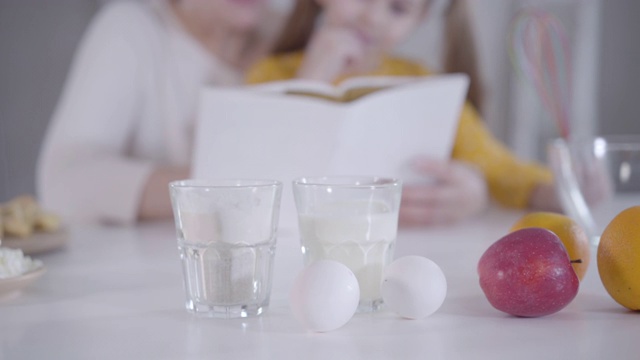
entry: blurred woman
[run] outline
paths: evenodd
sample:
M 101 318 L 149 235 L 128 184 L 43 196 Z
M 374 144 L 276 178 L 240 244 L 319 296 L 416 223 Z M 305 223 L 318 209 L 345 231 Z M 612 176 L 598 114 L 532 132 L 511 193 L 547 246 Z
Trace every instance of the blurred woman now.
M 167 186 L 170 181 L 188 177 L 195 113 L 200 89 L 205 85 L 234 85 L 242 83 L 244 71 L 267 52 L 277 32 L 278 18 L 270 11 L 265 0 L 152 0 L 108 3 L 94 18 L 77 50 L 65 87 L 45 138 L 38 165 L 37 184 L 40 199 L 45 207 L 57 212 L 67 221 L 84 221 L 118 223 L 133 223 L 139 220 L 171 217 L 171 209 Z

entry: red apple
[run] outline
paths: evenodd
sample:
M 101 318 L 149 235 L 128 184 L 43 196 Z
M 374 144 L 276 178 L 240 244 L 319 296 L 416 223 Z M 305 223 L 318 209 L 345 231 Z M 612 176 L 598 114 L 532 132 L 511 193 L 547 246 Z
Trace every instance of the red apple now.
M 560 239 L 551 231 L 540 228 L 526 228 L 511 233 L 498 240 L 487 249 L 480 259 L 478 266 L 478 272 L 480 279 L 480 285 L 488 300 L 496 309 L 516 316 L 527 317 L 536 317 L 552 314 L 562 309 L 572 301 L 578 292 L 579 281 L 567 252 Z

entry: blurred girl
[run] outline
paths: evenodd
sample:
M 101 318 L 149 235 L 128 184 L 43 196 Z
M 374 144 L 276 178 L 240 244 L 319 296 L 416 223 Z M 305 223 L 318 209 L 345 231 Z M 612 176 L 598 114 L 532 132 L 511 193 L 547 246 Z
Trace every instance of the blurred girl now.
M 538 165 L 521 162 L 512 155 L 506 147 L 493 138 L 482 122 L 477 110 L 482 101 L 482 88 L 478 75 L 472 38 L 468 23 L 465 3 L 459 0 L 451 0 L 447 14 L 445 72 L 466 72 L 472 78 L 467 102 L 462 112 L 451 161 L 441 162 L 422 156 L 414 161 L 415 171 L 437 181 L 426 184 L 408 184 L 404 185 L 400 220 L 402 224 L 417 225 L 453 222 L 481 211 L 487 204 L 487 189 L 493 198 L 503 205 L 522 208 L 557 209 L 550 171 Z M 337 83 L 349 77 L 367 75 L 426 76 L 431 72 L 418 63 L 390 55 L 395 48 L 410 35 L 425 18 L 430 8 L 431 0 L 297 0 L 294 10 L 276 46 L 276 55 L 260 62 L 249 71 L 247 82 L 254 83 L 299 78 Z

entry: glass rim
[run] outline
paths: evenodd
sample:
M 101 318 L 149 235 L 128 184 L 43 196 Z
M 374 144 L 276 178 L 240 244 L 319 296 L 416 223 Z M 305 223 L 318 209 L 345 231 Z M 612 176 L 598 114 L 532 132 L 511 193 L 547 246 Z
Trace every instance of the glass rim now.
M 195 189 L 216 188 L 224 188 L 228 189 L 233 188 L 259 188 L 282 187 L 282 182 L 278 180 L 266 179 L 234 178 L 220 178 L 218 179 L 186 179 L 173 181 L 169 183 L 169 187 L 173 189 L 184 189 L 191 188 Z
M 338 186 L 342 188 L 363 188 L 370 189 L 400 186 L 402 183 L 401 179 L 391 177 L 369 176 L 306 176 L 297 178 L 292 181 L 293 186 L 308 187 L 312 187 L 316 186 L 320 187 L 325 186 Z
M 613 150 L 640 150 L 640 134 L 614 134 L 610 135 L 602 135 L 578 137 L 574 139 L 555 138 L 551 140 L 551 144 L 565 143 L 572 148 L 576 146 L 583 147 L 601 147 L 610 148 Z
M 640 150 L 640 135 L 633 135 L 630 134 L 626 135 L 608 135 L 596 137 L 592 140 L 595 145 L 597 141 L 604 141 L 605 146 L 614 150 Z

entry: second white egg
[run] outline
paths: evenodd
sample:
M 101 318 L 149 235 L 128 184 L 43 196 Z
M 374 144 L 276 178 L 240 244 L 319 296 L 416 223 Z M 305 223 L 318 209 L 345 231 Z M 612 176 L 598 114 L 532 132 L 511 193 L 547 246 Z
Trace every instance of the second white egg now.
M 429 316 L 439 309 L 443 303 L 446 296 L 447 288 L 446 278 L 440 267 L 430 259 L 419 256 L 408 256 L 397 259 L 385 269 L 381 286 L 381 293 L 386 305 L 400 316 L 411 319 L 419 319 Z

